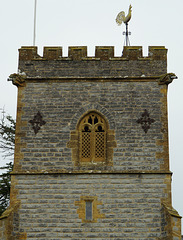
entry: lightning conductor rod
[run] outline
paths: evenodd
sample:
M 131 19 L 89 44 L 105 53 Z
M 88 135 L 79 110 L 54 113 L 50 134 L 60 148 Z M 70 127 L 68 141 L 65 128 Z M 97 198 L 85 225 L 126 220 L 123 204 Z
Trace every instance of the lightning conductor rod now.
M 34 27 L 33 40 L 33 46 L 35 46 L 36 36 L 36 18 L 37 4 L 37 0 L 35 0 L 34 7 Z

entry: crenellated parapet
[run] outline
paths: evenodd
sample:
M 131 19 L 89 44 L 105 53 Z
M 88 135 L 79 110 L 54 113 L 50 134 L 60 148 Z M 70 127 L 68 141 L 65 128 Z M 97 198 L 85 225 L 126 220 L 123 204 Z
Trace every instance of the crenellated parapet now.
M 148 56 L 143 56 L 141 46 L 124 47 L 122 56 L 114 56 L 114 46 L 99 46 L 95 47 L 95 56 L 88 56 L 86 46 L 76 46 L 68 48 L 68 55 L 66 58 L 62 53 L 62 47 L 44 47 L 42 58 L 37 52 L 37 47 L 22 47 L 19 51 L 19 68 L 20 72 L 25 72 L 28 77 L 65 77 L 129 77 L 154 76 L 158 76 L 167 73 L 167 49 L 164 47 L 149 47 L 149 51 Z
M 88 60 L 92 59 L 101 60 L 113 60 L 113 58 L 117 60 L 137 60 L 148 59 L 148 58 L 152 60 L 166 60 L 167 58 L 167 50 L 165 47 L 161 46 L 150 46 L 149 48 L 149 52 L 148 57 L 143 57 L 142 51 L 142 47 L 140 46 L 125 46 L 123 51 L 123 55 L 120 57 L 114 57 L 114 46 L 96 46 L 95 49 L 95 57 L 87 56 L 87 46 L 77 46 L 69 47 L 68 50 L 68 57 L 63 57 L 62 54 L 62 47 L 44 47 L 43 56 L 43 57 L 39 56 L 37 52 L 37 47 L 32 46 L 34 47 L 22 47 L 19 51 L 19 60 L 45 60 Z

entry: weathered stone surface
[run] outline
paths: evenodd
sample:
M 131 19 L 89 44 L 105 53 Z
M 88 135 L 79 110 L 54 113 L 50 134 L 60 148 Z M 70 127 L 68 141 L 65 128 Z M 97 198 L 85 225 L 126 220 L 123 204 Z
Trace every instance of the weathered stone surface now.
M 96 239 L 112 238 L 139 239 L 154 239 L 161 236 L 160 232 L 161 222 L 161 199 L 167 199 L 167 187 L 165 174 L 135 174 L 131 175 L 127 174 L 99 174 L 71 175 L 59 174 L 56 176 L 52 175 L 42 176 L 37 175 L 33 176 L 24 176 L 17 176 L 17 183 L 16 187 L 19 192 L 18 198 L 21 202 L 21 208 L 19 211 L 19 224 L 24 231 L 27 232 L 27 239 L 38 239 L 42 234 L 47 239 L 65 238 L 76 239 L 76 238 L 87 239 L 92 236 Z M 78 213 L 79 206 L 75 202 L 79 202 L 81 196 L 96 197 L 102 203 L 97 206 L 102 216 L 98 218 L 96 223 L 83 223 Z M 50 236 L 50 231 L 54 235 Z
M 60 47 L 48 47 L 44 48 L 44 54 L 43 58 L 37 55 L 37 47 L 22 47 L 19 51 L 19 67 L 20 71 L 25 72 L 28 77 L 41 77 L 45 78 L 56 77 L 95 77 L 121 77 L 132 76 L 136 77 L 147 76 L 158 76 L 167 73 L 167 63 L 166 59 L 167 49 L 163 47 L 149 47 L 149 57 L 142 57 L 142 47 L 125 47 L 123 53 L 122 57 L 114 57 L 114 47 L 96 47 L 95 57 L 87 57 L 87 47 L 69 47 L 68 57 L 61 57 L 62 51 Z
M 43 57 L 38 56 L 36 47 L 22 47 L 19 51 L 19 70 L 26 75 L 24 85 L 18 85 L 18 99 L 14 171 L 12 173 L 11 202 L 10 207 L 0 219 L 0 236 L 2 240 L 9 239 L 28 239 L 33 240 L 52 239 L 56 240 L 65 239 L 116 239 L 137 240 L 181 239 L 180 217 L 171 205 L 171 173 L 169 169 L 167 106 L 167 83 L 159 84 L 159 77 L 167 73 L 166 51 L 165 47 L 149 47 L 149 57 L 142 57 L 142 47 L 125 47 L 122 57 L 114 57 L 114 47 L 96 47 L 95 57 L 87 57 L 87 47 L 70 47 L 68 57 L 62 57 L 62 47 L 45 47 Z M 107 128 L 107 141 L 106 145 L 109 162 L 92 162 L 85 164 L 75 164 L 79 157 L 79 146 L 78 124 L 82 116 L 91 111 L 95 111 L 105 119 Z M 85 220 L 85 203 L 88 199 L 93 201 L 93 217 L 92 221 Z
M 161 154 L 157 157 L 158 152 L 163 152 L 163 147 L 157 144 L 158 141 L 165 141 L 162 130 L 162 98 L 164 97 L 160 90 L 165 86 L 160 86 L 155 82 L 115 82 L 114 84 L 111 82 L 66 82 L 49 80 L 49 82 L 41 81 L 35 83 L 30 81 L 26 82 L 26 87 L 22 91 L 24 98 L 20 100 L 24 106 L 22 110 L 24 113 L 20 119 L 28 124 L 22 127 L 20 131 L 23 136 L 21 138 L 21 143 L 32 144 L 30 148 L 24 147 L 21 148 L 19 152 L 25 156 L 20 162 L 20 167 L 24 170 L 50 170 L 75 169 L 74 163 L 71 156 L 71 149 L 67 147 L 70 137 L 71 130 L 75 130 L 77 126 L 72 124 L 73 120 L 77 123 L 82 115 L 80 113 L 82 108 L 90 110 L 94 109 L 97 102 L 98 111 L 103 113 L 109 122 L 110 128 L 115 131 L 115 139 L 117 143 L 117 148 L 114 148 L 113 162 L 114 170 L 169 170 L 161 167 L 164 160 Z M 147 108 L 151 118 L 156 121 L 151 124 L 150 128 L 146 134 L 137 122 L 143 112 Z M 35 134 L 29 121 L 32 120 L 39 110 L 46 124 L 40 127 L 39 133 Z M 109 118 L 105 113 L 104 108 L 109 115 Z M 112 120 L 110 116 L 113 116 Z

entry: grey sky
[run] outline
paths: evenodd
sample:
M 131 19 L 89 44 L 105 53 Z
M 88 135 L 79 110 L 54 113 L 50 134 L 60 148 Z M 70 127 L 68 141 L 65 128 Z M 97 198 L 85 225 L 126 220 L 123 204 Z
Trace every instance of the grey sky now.
M 93 56 L 94 52 L 95 46 L 115 46 L 115 55 L 120 57 L 124 40 L 122 33 L 125 30 L 124 25 L 119 27 L 115 22 L 116 15 L 123 10 L 127 13 L 130 2 L 132 5 L 132 18 L 129 24 L 129 29 L 132 33 L 130 40 L 131 46 L 143 46 L 144 55 L 148 54 L 148 46 L 165 46 L 168 50 L 168 72 L 174 72 L 179 78 L 169 85 L 168 100 L 169 124 L 169 138 L 171 171 L 174 173 L 172 185 L 173 193 L 173 205 L 179 214 L 183 216 L 183 189 L 182 191 L 183 175 L 183 105 L 183 35 L 182 25 L 183 21 L 183 0 L 121 0 L 37 0 L 37 21 L 36 44 L 39 54 L 42 56 L 43 46 L 62 46 L 64 55 L 67 55 L 67 50 L 68 46 L 88 46 L 88 55 Z M 11 73 L 17 72 L 18 60 L 18 49 L 22 46 L 32 46 L 33 42 L 33 22 L 34 0 L 0 0 L 1 5 L 0 14 L 0 26 L 1 32 L 0 45 L 1 49 L 0 54 L 0 108 L 5 107 L 5 111 L 16 117 L 16 106 L 17 88 L 6 80 Z

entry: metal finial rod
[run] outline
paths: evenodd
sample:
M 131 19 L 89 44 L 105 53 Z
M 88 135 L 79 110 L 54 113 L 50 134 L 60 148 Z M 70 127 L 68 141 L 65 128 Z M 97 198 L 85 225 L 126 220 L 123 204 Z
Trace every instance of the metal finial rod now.
M 33 40 L 33 46 L 35 46 L 36 36 L 36 18 L 37 4 L 37 0 L 35 0 L 34 9 L 34 27 Z
M 126 46 L 130 46 L 129 35 L 132 33 L 128 31 L 128 23 L 129 22 L 125 23 L 126 27 L 126 33 L 125 31 L 126 39 L 125 37 Z

